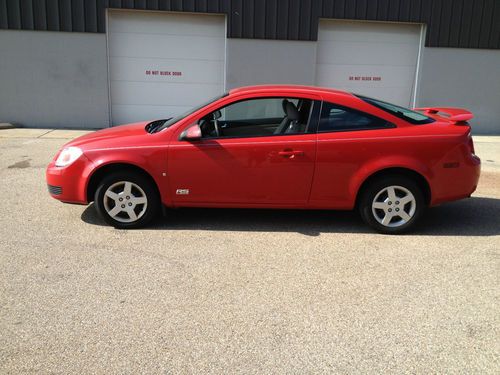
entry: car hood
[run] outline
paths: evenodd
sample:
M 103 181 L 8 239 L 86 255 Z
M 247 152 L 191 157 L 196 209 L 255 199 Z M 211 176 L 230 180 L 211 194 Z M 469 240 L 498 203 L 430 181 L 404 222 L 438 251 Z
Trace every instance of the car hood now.
M 77 138 L 67 143 L 64 147 L 78 147 L 84 150 L 89 150 L 99 148 L 110 148 L 126 146 L 131 146 L 143 144 L 151 135 L 145 130 L 145 126 L 151 121 L 142 122 L 117 126 L 96 131 Z

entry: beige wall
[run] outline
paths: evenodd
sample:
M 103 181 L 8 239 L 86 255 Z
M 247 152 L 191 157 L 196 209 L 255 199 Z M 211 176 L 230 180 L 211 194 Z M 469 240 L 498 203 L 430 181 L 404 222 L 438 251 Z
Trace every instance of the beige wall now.
M 109 126 L 107 62 L 106 53 L 106 38 L 104 34 L 33 31 L 0 30 L 0 122 L 10 122 L 29 127 L 84 128 L 100 128 Z
M 287 41 L 244 39 L 227 39 L 227 61 L 226 88 L 230 89 L 239 86 L 259 84 L 300 84 L 313 85 L 315 80 L 316 54 L 316 42 L 304 41 Z
M 470 123 L 475 134 L 500 134 L 500 50 L 440 48 L 424 48 L 421 60 L 421 69 L 417 99 L 417 106 L 448 106 L 466 108 L 474 113 L 475 117 Z

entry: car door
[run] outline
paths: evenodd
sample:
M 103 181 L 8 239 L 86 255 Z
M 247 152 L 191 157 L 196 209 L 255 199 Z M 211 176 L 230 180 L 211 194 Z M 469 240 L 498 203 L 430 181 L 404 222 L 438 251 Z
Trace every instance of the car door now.
M 169 149 L 168 165 L 170 192 L 175 205 L 236 206 L 304 206 L 308 201 L 313 175 L 316 152 L 316 144 L 315 123 L 319 115 L 319 103 L 313 100 L 304 98 L 269 97 L 264 98 L 237 100 L 197 120 L 203 135 L 200 140 L 192 141 L 172 140 Z M 285 106 L 291 109 L 293 113 L 286 113 Z

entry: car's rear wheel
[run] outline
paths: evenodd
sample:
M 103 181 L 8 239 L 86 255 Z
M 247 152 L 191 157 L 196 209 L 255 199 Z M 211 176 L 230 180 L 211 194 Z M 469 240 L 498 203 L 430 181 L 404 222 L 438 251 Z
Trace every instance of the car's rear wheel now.
M 379 232 L 389 234 L 396 234 L 406 232 L 414 227 L 425 210 L 425 202 L 422 191 L 416 182 L 409 178 L 401 176 L 390 176 L 375 180 L 367 186 L 362 193 L 359 205 L 359 210 L 361 215 L 365 222 Z
M 154 185 L 145 177 L 140 174 L 132 172 L 118 172 L 110 175 L 103 179 L 97 188 L 94 199 L 97 210 L 105 221 L 116 228 L 131 229 L 145 226 L 157 215 L 160 204 L 160 200 Z

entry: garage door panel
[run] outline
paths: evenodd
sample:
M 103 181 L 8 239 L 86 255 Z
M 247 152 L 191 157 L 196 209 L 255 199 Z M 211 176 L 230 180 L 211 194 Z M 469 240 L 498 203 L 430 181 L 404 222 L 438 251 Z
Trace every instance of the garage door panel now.
M 341 65 L 317 64 L 317 83 L 322 86 L 326 86 L 339 85 L 343 87 L 358 87 L 362 85 L 372 87 L 412 87 L 414 81 L 413 77 L 414 71 L 414 67 L 410 66 L 372 65 Z M 383 82 L 376 80 L 380 78 Z
M 197 59 L 221 61 L 224 59 L 225 40 L 221 38 L 217 38 L 201 36 L 177 35 L 179 36 L 157 34 L 153 35 L 143 34 L 121 33 L 111 33 L 109 37 L 110 44 L 109 49 L 109 55 L 113 57 L 139 57 L 146 56 L 152 58 L 171 58 L 172 56 L 183 59 Z M 215 54 L 216 50 L 221 54 Z
M 221 38 L 220 29 L 221 17 L 217 15 L 204 15 L 200 17 L 200 15 L 178 14 L 167 14 L 164 12 L 137 12 L 116 11 L 111 14 L 112 20 L 108 28 L 109 32 L 138 33 L 173 35 L 195 35 Z M 168 23 L 165 22 L 166 16 L 169 17 Z
M 159 119 L 164 119 L 172 117 L 172 113 L 183 113 L 189 110 L 192 106 L 166 106 L 142 105 L 138 106 L 124 105 L 114 105 L 115 112 L 114 119 L 118 124 L 146 121 L 151 121 Z
M 414 87 L 420 40 L 420 25 L 370 22 L 321 20 L 319 28 L 317 54 L 316 81 L 317 85 L 341 89 L 371 96 L 406 106 L 410 106 Z
M 338 22 L 328 25 L 326 20 L 322 25 L 318 34 L 318 40 L 324 40 L 354 42 L 358 41 L 367 42 L 402 43 L 418 43 L 419 39 L 420 25 L 376 23 L 377 22 Z
M 210 98 L 222 93 L 223 89 L 222 85 L 216 84 L 203 84 L 197 83 L 193 84 L 173 83 L 166 85 L 160 82 L 151 82 L 147 83 L 143 82 L 117 81 L 111 82 L 111 90 L 115 93 L 112 98 L 112 104 L 129 105 L 138 105 L 193 106 L 201 103 Z
M 326 42 L 322 43 L 322 47 L 318 52 L 317 63 L 346 64 L 385 64 L 410 65 L 414 66 L 418 55 L 418 51 L 414 45 L 406 43 L 388 44 L 384 42 L 377 43 L 359 42 L 343 42 Z
M 110 64 L 115 67 L 110 73 L 112 81 L 132 81 L 155 82 L 188 83 L 207 83 L 220 84 L 224 79 L 224 68 L 220 61 L 187 60 L 181 59 L 164 59 L 160 60 L 152 58 L 114 58 L 110 58 Z M 152 74 L 155 70 L 157 74 Z
M 361 94 L 369 97 L 381 99 L 386 101 L 390 103 L 398 103 L 400 100 L 402 95 L 407 95 L 408 90 L 411 90 L 411 87 L 402 87 L 392 88 L 390 87 L 378 88 L 363 86 L 359 87 L 347 88 L 345 89 L 357 94 Z
M 225 17 L 215 15 L 195 15 L 161 12 L 123 11 L 109 11 L 108 46 L 112 123 L 117 124 L 157 118 L 171 117 L 184 112 L 188 109 L 222 93 L 224 89 L 225 61 Z

